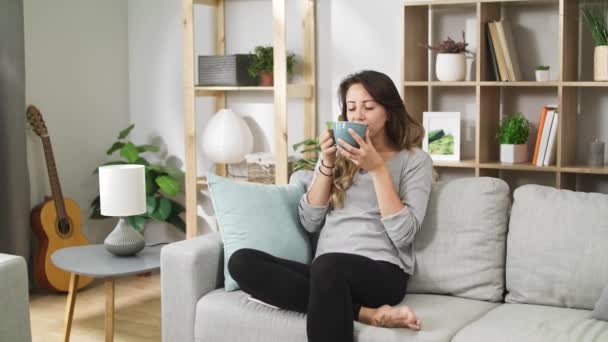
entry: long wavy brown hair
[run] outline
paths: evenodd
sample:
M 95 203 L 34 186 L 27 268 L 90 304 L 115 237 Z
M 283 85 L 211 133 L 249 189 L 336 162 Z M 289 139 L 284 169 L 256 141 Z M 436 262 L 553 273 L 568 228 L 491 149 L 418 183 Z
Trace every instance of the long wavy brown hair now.
M 364 70 L 346 77 L 340 84 L 338 91 L 342 120 L 348 120 L 346 100 L 347 91 L 354 84 L 361 84 L 374 100 L 386 110 L 387 118 L 384 128 L 386 136 L 393 147 L 399 150 L 410 149 L 420 144 L 424 135 L 424 127 L 408 114 L 397 89 L 391 79 L 386 75 L 380 72 L 369 70 Z M 360 167 L 338 153 L 338 155 L 333 172 L 333 181 L 330 193 L 330 203 L 333 208 L 343 208 L 345 191 L 352 185 L 354 177 Z

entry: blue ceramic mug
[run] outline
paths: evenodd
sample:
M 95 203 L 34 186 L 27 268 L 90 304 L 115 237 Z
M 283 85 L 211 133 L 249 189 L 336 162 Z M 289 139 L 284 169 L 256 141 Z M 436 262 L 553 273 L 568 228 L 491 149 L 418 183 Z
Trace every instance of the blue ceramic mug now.
M 359 145 L 355 139 L 351 135 L 347 129 L 352 128 L 364 141 L 366 136 L 367 126 L 366 124 L 344 121 L 333 121 L 333 133 L 334 141 L 337 145 L 338 140 L 341 139 L 349 144 L 354 147 L 359 148 Z

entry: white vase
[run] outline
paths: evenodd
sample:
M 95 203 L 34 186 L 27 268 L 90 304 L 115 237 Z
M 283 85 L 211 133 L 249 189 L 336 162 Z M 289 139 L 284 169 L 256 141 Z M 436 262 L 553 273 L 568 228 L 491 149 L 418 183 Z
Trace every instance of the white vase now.
M 549 81 L 549 70 L 536 70 L 535 73 L 536 81 L 541 82 L 545 82 Z
M 524 163 L 528 161 L 527 150 L 527 144 L 500 144 L 500 162 L 505 163 Z
M 594 81 L 608 81 L 608 46 L 604 45 L 605 46 L 599 46 L 595 47 L 594 52 Z
M 461 81 L 465 79 L 466 69 L 466 64 L 465 53 L 463 52 L 461 53 L 443 53 L 437 54 L 435 69 L 437 79 L 440 81 Z

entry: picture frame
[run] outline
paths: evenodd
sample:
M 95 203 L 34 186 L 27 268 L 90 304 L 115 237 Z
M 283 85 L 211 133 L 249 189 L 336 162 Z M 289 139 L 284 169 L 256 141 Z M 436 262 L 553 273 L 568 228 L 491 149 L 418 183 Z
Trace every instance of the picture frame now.
M 423 150 L 427 152 L 434 161 L 460 161 L 461 133 L 460 125 L 461 125 L 461 112 L 423 112 L 423 125 L 425 129 L 425 133 L 423 141 Z

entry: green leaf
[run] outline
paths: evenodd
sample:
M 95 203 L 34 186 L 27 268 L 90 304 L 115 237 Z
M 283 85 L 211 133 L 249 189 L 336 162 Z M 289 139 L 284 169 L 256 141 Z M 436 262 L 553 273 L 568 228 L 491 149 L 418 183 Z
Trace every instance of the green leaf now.
M 165 173 L 174 178 L 178 178 L 183 176 L 184 172 L 181 170 L 177 168 L 168 166 L 156 165 L 149 165 L 148 169 L 154 170 L 160 173 Z
M 172 215 L 177 214 L 179 214 L 185 211 L 185 207 L 181 204 L 173 200 L 169 199 L 170 203 L 171 201 L 172 209 Z
M 170 216 L 172 208 L 171 202 L 167 199 L 163 197 L 159 197 L 159 203 L 158 207 L 155 212 L 150 215 L 153 218 L 162 221 L 164 221 Z
M 107 155 L 111 155 L 112 154 L 116 151 L 122 148 L 125 144 L 123 142 L 117 141 L 119 142 L 115 142 L 106 152 Z
M 148 166 L 149 164 L 149 162 L 145 159 L 141 157 L 140 157 L 135 161 L 134 160 L 133 164 L 136 164 Z
M 146 210 L 147 215 L 152 215 L 155 211 L 157 209 L 158 201 L 156 197 L 154 196 L 148 196 L 147 195 L 146 200 L 147 212 Z
M 131 124 L 131 125 L 119 132 L 118 139 L 124 139 L 129 135 L 131 131 L 134 127 L 134 124 Z
M 322 152 L 322 151 L 320 147 L 313 147 L 315 148 L 310 148 L 302 150 L 301 153 L 316 152 Z
M 145 174 L 146 192 L 147 195 L 151 195 L 155 193 L 158 189 L 158 185 L 155 182 L 155 180 L 159 175 L 156 171 L 148 169 L 147 169 Z
M 305 140 L 300 142 L 293 145 L 292 147 L 295 152 L 300 146 L 304 145 L 306 146 L 311 145 L 318 146 L 319 143 L 318 140 L 314 139 L 307 139 Z
M 159 152 L 160 148 L 159 147 L 154 145 L 147 144 L 145 145 L 141 145 L 137 146 L 137 148 L 138 152 L 142 153 L 147 152 Z
M 178 181 L 171 177 L 167 175 L 162 175 L 164 176 L 157 177 L 155 180 L 156 183 L 160 188 L 162 192 L 169 196 L 175 196 L 178 194 L 180 190 Z
M 138 216 L 131 216 L 127 217 L 127 222 L 137 231 L 141 234 L 143 235 L 143 233 L 147 219 L 145 216 L 141 215 L 136 215 Z
M 127 162 L 123 161 L 110 161 L 103 164 L 102 165 L 102 166 L 111 165 L 116 165 L 127 164 Z M 93 174 L 97 174 L 99 168 L 96 168 L 93 172 Z
M 120 155 L 126 159 L 129 163 L 133 163 L 139 159 L 139 153 L 136 148 L 135 145 L 130 142 L 126 143 L 121 149 Z
M 177 228 L 184 232 L 186 231 L 186 225 L 185 223 L 180 216 L 176 215 L 172 215 L 165 221 L 173 225 Z

